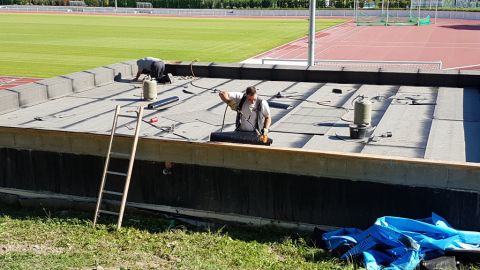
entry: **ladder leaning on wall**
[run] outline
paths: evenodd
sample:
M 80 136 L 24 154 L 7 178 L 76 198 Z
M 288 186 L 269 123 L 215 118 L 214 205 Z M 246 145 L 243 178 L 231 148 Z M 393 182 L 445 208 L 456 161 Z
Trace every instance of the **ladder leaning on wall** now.
M 121 228 L 130 183 L 135 157 L 139 134 L 143 113 L 143 107 L 139 106 L 137 111 L 133 111 L 137 113 L 136 120 L 136 125 L 134 133 L 133 141 L 130 153 L 124 153 L 112 152 L 112 146 L 114 138 L 117 134 L 116 132 L 118 119 L 120 117 L 131 117 L 133 116 L 120 114 L 120 106 L 117 104 L 112 126 L 106 159 L 98 195 L 93 225 L 95 227 L 100 214 L 106 214 L 118 216 L 117 225 L 117 229 Z M 121 197 L 120 208 L 118 212 L 101 209 L 103 196 L 106 194 Z M 125 177 L 125 182 L 123 192 L 105 190 L 106 179 L 112 176 L 115 177 Z M 119 158 L 128 158 L 129 160 L 127 172 L 118 172 L 109 170 L 110 157 Z

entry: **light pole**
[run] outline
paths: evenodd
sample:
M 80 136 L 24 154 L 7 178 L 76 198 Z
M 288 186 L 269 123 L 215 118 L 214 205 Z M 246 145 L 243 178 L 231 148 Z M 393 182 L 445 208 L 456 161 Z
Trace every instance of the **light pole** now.
M 315 18 L 316 4 L 316 0 L 310 0 L 309 3 L 310 14 L 309 19 L 309 32 L 308 53 L 308 66 L 314 66 L 315 64 L 315 57 L 314 53 L 315 45 Z

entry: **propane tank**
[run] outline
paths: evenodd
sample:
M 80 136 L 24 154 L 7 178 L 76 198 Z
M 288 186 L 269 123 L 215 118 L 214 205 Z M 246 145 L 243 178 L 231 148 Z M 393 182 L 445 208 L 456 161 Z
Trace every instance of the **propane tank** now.
M 144 100 L 156 100 L 157 96 L 157 84 L 156 80 L 152 79 L 153 80 L 144 80 L 143 83 L 142 88 L 143 86 L 143 94 Z
M 360 126 L 369 126 L 371 123 L 372 108 L 372 104 L 369 99 L 364 97 L 365 96 L 358 96 L 358 97 L 355 102 L 354 107 L 354 124 Z

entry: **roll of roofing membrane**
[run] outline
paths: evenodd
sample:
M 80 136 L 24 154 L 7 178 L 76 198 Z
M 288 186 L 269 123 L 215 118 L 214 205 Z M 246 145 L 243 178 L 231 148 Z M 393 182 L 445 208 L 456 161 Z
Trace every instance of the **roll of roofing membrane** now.
M 256 132 L 255 132 L 233 131 L 235 132 L 215 132 L 211 133 L 210 137 L 210 141 L 221 142 L 237 143 L 244 144 L 265 145 L 270 146 L 273 142 L 274 141 L 270 138 L 267 139 L 269 140 L 265 143 L 262 142 Z
M 151 103 L 147 105 L 147 108 L 150 109 L 157 109 L 169 104 L 179 101 L 179 97 L 177 96 L 174 96 L 167 98 L 154 102 Z

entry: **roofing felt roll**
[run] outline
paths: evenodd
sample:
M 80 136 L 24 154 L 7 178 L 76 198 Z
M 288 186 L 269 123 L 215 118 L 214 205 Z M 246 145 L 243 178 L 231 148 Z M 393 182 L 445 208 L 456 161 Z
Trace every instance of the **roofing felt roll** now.
M 234 131 L 232 132 L 215 132 L 211 133 L 210 137 L 210 141 L 221 142 L 238 143 L 243 144 L 266 145 L 271 145 L 273 141 L 270 137 L 267 142 L 268 143 L 263 143 L 260 139 L 256 132 Z
M 287 109 L 292 105 L 277 102 L 269 101 L 268 100 L 268 105 L 273 108 Z
M 154 102 L 151 103 L 147 105 L 147 108 L 150 109 L 157 109 L 169 104 L 179 101 L 179 97 L 177 96 L 174 96 L 167 98 Z

